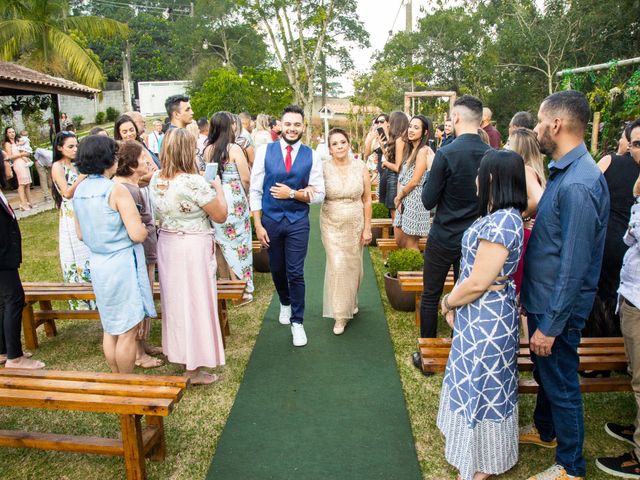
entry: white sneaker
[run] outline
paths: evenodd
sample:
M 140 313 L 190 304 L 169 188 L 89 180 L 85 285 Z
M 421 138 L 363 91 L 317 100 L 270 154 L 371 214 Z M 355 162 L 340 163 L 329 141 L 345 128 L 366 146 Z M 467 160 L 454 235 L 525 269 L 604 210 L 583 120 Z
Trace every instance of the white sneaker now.
M 297 347 L 301 347 L 307 345 L 307 339 L 305 331 L 303 325 L 300 323 L 291 323 L 291 330 L 293 338 L 293 345 Z
M 279 323 L 283 325 L 288 325 L 292 322 L 290 320 L 292 313 L 291 309 L 291 305 L 286 306 L 281 304 L 280 304 Z

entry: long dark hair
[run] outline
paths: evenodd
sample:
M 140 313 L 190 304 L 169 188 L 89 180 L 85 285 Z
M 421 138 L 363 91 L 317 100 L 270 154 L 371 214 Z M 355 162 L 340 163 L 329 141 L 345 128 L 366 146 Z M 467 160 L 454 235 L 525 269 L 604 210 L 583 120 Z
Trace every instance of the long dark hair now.
M 395 155 L 396 139 L 403 138 L 406 140 L 406 133 L 408 128 L 409 122 L 405 113 L 399 111 L 391 112 L 389 119 L 389 135 L 387 144 L 388 148 L 387 149 L 386 160 L 391 163 L 396 163 Z
M 517 153 L 510 150 L 497 150 L 491 149 L 486 152 L 481 161 L 478 172 L 479 215 L 483 216 L 501 209 L 513 207 L 523 213 L 527 208 L 527 197 L 524 159 Z
M 8 137 L 8 133 L 7 133 L 9 129 L 13 129 L 17 136 L 17 133 L 14 127 L 12 126 L 7 126 L 4 131 L 4 142 L 8 143 L 12 143 L 9 139 Z M 13 143 L 15 143 L 15 138 L 14 136 L 14 141 Z
M 129 115 L 124 114 L 116 119 L 114 126 L 114 140 L 123 140 L 119 131 L 119 127 L 124 123 L 131 122 L 135 130 L 136 134 L 136 140 L 142 143 L 138 129 L 136 124 L 133 119 Z
M 417 155 L 421 148 L 425 147 L 429 147 L 429 143 L 433 129 L 432 121 L 427 117 L 423 115 L 416 115 L 411 118 L 411 122 L 415 119 L 419 120 L 422 125 L 422 134 L 419 142 L 415 150 L 412 142 L 407 139 L 408 148 L 405 149 L 404 154 L 403 162 L 407 162 L 411 164 L 415 162 Z
M 209 132 L 207 140 L 206 161 L 217 163 L 219 168 L 218 172 L 221 176 L 225 166 L 229 161 L 229 157 L 228 146 L 235 143 L 235 135 L 233 131 L 233 125 L 235 122 L 235 117 L 230 112 L 222 111 L 214 114 L 211 118 Z
M 63 159 L 64 157 L 60 149 L 64 146 L 65 141 L 69 138 L 74 138 L 77 136 L 72 132 L 66 131 L 62 131 L 57 133 L 53 143 L 53 155 L 52 164 Z M 62 201 L 62 197 L 57 188 L 54 184 L 54 188 L 52 188 L 52 194 L 56 207 L 60 208 Z

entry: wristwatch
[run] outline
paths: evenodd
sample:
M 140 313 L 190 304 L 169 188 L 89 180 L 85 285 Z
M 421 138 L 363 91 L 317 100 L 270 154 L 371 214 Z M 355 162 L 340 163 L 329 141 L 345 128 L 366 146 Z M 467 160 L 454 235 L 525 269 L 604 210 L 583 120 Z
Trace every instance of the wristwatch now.
M 295 191 L 294 189 L 290 189 L 289 196 L 288 194 L 289 199 L 295 199 Z

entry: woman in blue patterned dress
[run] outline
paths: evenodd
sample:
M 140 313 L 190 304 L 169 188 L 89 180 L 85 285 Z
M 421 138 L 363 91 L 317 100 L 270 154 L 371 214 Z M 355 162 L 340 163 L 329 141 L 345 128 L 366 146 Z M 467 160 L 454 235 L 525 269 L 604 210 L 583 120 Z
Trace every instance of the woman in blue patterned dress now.
M 219 245 L 225 260 L 234 276 L 247 282 L 247 288 L 243 299 L 243 303 L 251 302 L 254 290 L 250 216 L 248 200 L 246 193 L 249 187 L 250 173 L 247 158 L 242 148 L 235 143 L 235 134 L 233 128 L 234 117 L 227 112 L 217 112 L 211 119 L 207 147 L 204 153 L 205 163 L 217 163 L 228 208 L 227 220 L 221 224 L 214 223 L 215 233 L 215 241 Z
M 477 180 L 480 211 L 481 217 L 468 228 L 463 236 L 460 278 L 451 293 L 442 298 L 442 311 L 453 330 L 452 346 L 443 382 L 437 424 L 446 439 L 445 455 L 448 462 L 457 469 L 461 480 L 482 480 L 491 475 L 500 474 L 510 469 L 517 461 L 518 453 L 517 360 L 518 340 L 518 314 L 514 278 L 523 245 L 523 226 L 522 213 L 527 207 L 527 199 L 524 161 L 516 152 L 489 150 L 480 164 Z

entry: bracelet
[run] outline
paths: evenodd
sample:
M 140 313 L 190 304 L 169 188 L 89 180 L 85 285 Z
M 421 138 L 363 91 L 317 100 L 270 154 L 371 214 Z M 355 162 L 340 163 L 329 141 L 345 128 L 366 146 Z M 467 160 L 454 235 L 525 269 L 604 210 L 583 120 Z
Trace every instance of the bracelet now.
M 444 306 L 447 310 L 447 312 L 453 310 L 448 301 L 449 295 L 451 294 L 448 294 L 443 297 L 443 302 Z

